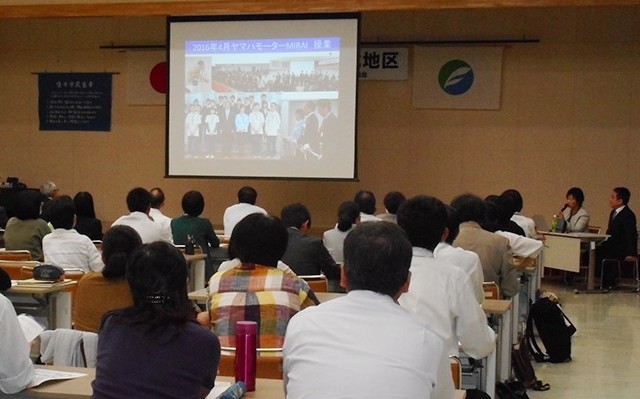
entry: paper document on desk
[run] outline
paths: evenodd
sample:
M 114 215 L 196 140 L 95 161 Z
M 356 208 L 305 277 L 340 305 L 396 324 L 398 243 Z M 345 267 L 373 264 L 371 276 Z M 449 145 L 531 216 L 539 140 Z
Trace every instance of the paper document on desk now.
M 72 379 L 82 377 L 88 374 L 61 371 L 48 369 L 36 368 L 34 378 L 30 384 L 28 388 L 32 388 L 42 384 L 47 381 L 56 380 L 61 380 Z
M 21 314 L 17 316 L 17 317 L 21 327 L 26 339 L 29 343 L 33 341 L 45 329 L 44 326 L 39 323 L 31 316 L 25 314 Z
M 231 383 L 227 382 L 216 382 L 215 386 L 214 387 L 206 397 L 205 399 L 216 399 L 231 386 Z

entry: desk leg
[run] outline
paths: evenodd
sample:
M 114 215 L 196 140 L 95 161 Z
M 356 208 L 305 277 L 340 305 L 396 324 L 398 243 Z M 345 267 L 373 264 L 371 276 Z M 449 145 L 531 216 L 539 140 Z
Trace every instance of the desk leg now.
M 500 328 L 500 352 L 499 367 L 497 375 L 498 381 L 504 381 L 509 380 L 511 373 L 511 361 L 512 335 L 511 331 L 512 323 L 511 317 L 512 315 L 512 311 L 508 311 L 502 317 Z
M 596 257 L 596 242 L 590 240 L 589 244 L 590 248 L 589 253 L 589 262 L 587 276 L 587 289 L 581 291 L 577 289 L 575 291 L 576 294 L 583 293 L 608 293 L 608 290 L 604 289 L 605 290 L 597 289 L 595 287 L 595 279 Z
M 482 386 L 482 390 L 488 394 L 492 399 L 495 398 L 496 374 L 497 367 L 496 360 L 496 356 L 497 350 L 495 350 L 490 353 L 486 359 L 485 377 L 484 386 Z
M 205 289 L 205 260 L 201 259 L 196 261 L 192 263 L 193 277 L 193 290 Z
M 64 328 L 70 329 L 72 326 L 72 296 L 71 292 L 62 291 L 51 294 L 49 306 L 49 329 Z

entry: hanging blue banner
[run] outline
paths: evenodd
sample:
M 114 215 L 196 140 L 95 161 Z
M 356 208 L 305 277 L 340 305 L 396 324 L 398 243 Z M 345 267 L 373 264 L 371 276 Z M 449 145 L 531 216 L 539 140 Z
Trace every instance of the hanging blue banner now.
M 39 88 L 39 112 L 40 130 L 47 131 L 110 131 L 111 125 L 112 90 L 112 73 L 41 73 L 38 80 Z

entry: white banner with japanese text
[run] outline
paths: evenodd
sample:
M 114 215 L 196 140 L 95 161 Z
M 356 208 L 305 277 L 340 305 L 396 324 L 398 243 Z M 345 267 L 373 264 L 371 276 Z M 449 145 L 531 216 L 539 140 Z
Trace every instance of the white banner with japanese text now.
M 359 51 L 359 75 L 360 79 L 371 80 L 408 80 L 408 48 L 378 48 L 362 47 Z
M 417 108 L 440 109 L 475 109 L 496 110 L 500 109 L 501 87 L 502 79 L 503 47 L 425 47 L 415 46 L 414 53 L 413 84 L 412 105 Z

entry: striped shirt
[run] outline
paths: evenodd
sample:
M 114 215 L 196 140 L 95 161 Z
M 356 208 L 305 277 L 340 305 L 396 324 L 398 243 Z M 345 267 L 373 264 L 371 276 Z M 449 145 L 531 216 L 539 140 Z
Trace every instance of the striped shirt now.
M 237 321 L 254 321 L 258 323 L 259 336 L 258 341 L 258 347 L 267 348 L 279 348 L 283 346 L 286 328 L 291 317 L 300 310 L 319 303 L 315 295 L 304 280 L 273 267 L 245 263 L 227 271 L 217 273 L 212 276 L 209 283 L 210 316 L 213 330 L 219 338 L 222 347 L 235 347 L 235 325 Z

